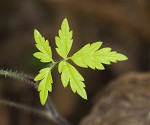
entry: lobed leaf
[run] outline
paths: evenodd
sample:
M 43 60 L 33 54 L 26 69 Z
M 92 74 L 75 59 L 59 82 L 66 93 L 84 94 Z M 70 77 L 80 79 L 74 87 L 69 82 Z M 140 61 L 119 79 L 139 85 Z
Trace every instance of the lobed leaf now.
M 72 37 L 73 35 L 72 31 L 70 31 L 69 25 L 67 19 L 65 18 L 62 23 L 61 28 L 62 29 L 60 29 L 58 34 L 60 35 L 58 36 L 56 36 L 55 39 L 57 47 L 56 50 L 59 55 L 63 58 L 66 59 L 68 54 L 69 53 L 72 46 L 73 41 Z
M 117 63 L 117 61 L 123 61 L 128 59 L 126 56 L 120 53 L 118 53 L 115 51 L 111 51 L 111 48 L 107 47 L 105 48 L 103 48 L 97 51 L 96 54 L 96 55 L 100 56 L 100 62 L 104 64 L 108 64 L 108 65 L 112 63 L 110 62 Z
M 71 58 L 72 61 L 77 65 L 81 67 L 87 68 L 89 67 L 93 69 L 105 70 L 103 69 L 105 69 L 103 65 L 104 64 L 110 64 L 112 62 L 116 63 L 114 62 L 120 61 L 127 60 L 127 57 L 125 55 L 118 53 L 115 51 L 111 51 L 111 48 L 105 47 L 107 48 L 100 49 L 100 48 L 102 44 L 102 42 L 96 42 L 90 45 L 91 44 L 88 44 L 86 45 L 74 54 Z
M 51 93 L 52 89 L 52 84 L 53 82 L 51 72 L 51 68 L 44 68 L 40 70 L 38 75 L 36 76 L 34 80 L 37 81 L 41 80 L 38 87 L 38 91 L 41 93 L 39 93 L 40 95 L 40 101 L 42 105 L 44 105 L 48 97 L 48 91 L 50 91 Z
M 85 89 L 85 84 L 83 83 L 84 79 L 81 75 L 72 65 L 65 61 L 61 61 L 58 66 L 59 73 L 61 73 L 61 80 L 63 84 L 64 87 L 68 87 L 67 86 L 70 82 L 70 86 L 73 92 L 75 93 L 77 92 L 82 98 L 87 99 L 87 95 Z
M 35 28 L 34 32 L 34 36 L 36 43 L 35 45 L 40 52 L 36 52 L 33 54 L 36 58 L 40 59 L 41 62 L 49 62 L 53 61 L 52 57 L 52 53 L 51 48 L 49 45 L 49 41 L 47 40 L 45 40 L 45 38 L 41 36 L 41 35 Z
M 105 69 L 103 65 L 103 64 L 107 64 L 108 66 L 111 62 L 115 63 L 118 61 L 128 60 L 126 59 L 128 58 L 124 55 L 115 51 L 111 51 L 111 48 L 107 47 L 100 49 L 102 42 L 99 41 L 94 43 L 85 45 L 85 46 L 78 51 L 71 57 L 68 58 L 68 55 L 72 46 L 73 42 L 73 33 L 70 29 L 67 19 L 65 18 L 62 23 L 61 27 L 58 33 L 58 36 L 55 37 L 56 46 L 57 46 L 56 50 L 57 52 L 63 59 L 59 64 L 58 63 L 58 62 L 54 62 L 52 58 L 52 53 L 50 45 L 49 47 L 49 43 L 35 28 L 34 33 L 34 37 L 36 42 L 36 46 L 39 51 L 33 54 L 36 58 L 40 59 L 41 62 L 48 62 L 52 64 L 54 65 L 52 66 L 49 64 L 49 68 L 44 68 L 40 70 L 38 75 L 35 77 L 34 81 L 40 81 L 38 88 L 41 104 L 44 105 L 48 97 L 48 91 L 52 92 L 52 84 L 53 82 L 51 72 L 52 67 L 56 65 L 57 64 L 58 64 L 58 72 L 61 73 L 61 80 L 64 87 L 66 87 L 70 82 L 70 86 L 73 92 L 75 93 L 77 92 L 82 98 L 87 99 L 87 95 L 85 89 L 84 79 L 81 74 L 77 71 L 75 67 L 74 67 L 65 60 L 71 59 L 76 65 L 77 65 L 81 67 L 88 68 L 103 70 Z

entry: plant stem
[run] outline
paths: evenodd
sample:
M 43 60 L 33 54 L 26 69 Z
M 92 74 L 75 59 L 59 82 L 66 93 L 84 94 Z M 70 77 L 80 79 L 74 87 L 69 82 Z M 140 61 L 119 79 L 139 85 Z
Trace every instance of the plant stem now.
M 34 78 L 25 74 L 11 71 L 12 70 L 7 71 L 9 70 L 5 70 L 1 69 L 0 72 L 0 76 L 3 76 L 15 79 L 26 82 L 27 83 L 32 86 L 37 90 L 38 86 L 38 83 L 34 82 Z M 49 119 L 50 119 L 54 122 L 59 125 L 70 125 L 64 118 L 59 115 L 55 108 L 51 99 L 49 97 L 45 105 L 45 107 L 47 110 L 49 114 Z M 9 104 L 12 105 L 15 107 L 18 107 L 19 105 Z
M 67 121 L 62 117 L 60 116 L 56 110 L 56 109 L 53 104 L 52 100 L 49 98 L 48 99 L 45 105 L 47 110 L 49 111 L 47 112 L 51 112 L 53 115 L 52 116 L 54 121 L 59 125 L 71 125 L 71 124 L 67 122 L 69 121 Z
M 3 76 L 15 79 L 21 81 L 23 81 L 29 84 L 35 88 L 36 90 L 38 86 L 39 85 L 35 84 L 33 77 L 30 76 L 23 73 L 19 73 L 16 71 L 6 70 L 0 69 L 0 76 Z
M 45 117 L 49 119 L 49 117 L 50 117 L 48 112 L 46 111 L 39 110 L 32 107 L 31 107 L 21 104 L 16 103 L 11 101 L 0 99 L 0 104 L 4 104 L 3 105 L 12 107 L 22 110 L 26 111 L 26 112 L 35 114 L 41 116 L 41 117 Z

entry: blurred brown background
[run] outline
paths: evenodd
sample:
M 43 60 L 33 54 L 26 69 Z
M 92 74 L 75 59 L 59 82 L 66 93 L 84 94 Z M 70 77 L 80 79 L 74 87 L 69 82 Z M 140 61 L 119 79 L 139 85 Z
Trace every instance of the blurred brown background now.
M 99 40 L 104 42 L 103 47 L 109 46 L 115 50 L 128 56 L 129 60 L 124 62 L 121 62 L 107 66 L 105 71 L 94 71 L 90 69 L 85 69 L 77 68 L 85 78 L 86 88 L 89 100 L 87 101 L 80 98 L 77 94 L 73 94 L 69 87 L 66 89 L 63 88 L 60 81 L 60 76 L 57 72 L 57 68 L 53 72 L 54 81 L 53 88 L 53 92 L 50 94 L 60 114 L 61 114 L 73 124 L 78 124 L 81 119 L 89 112 L 93 104 L 95 95 L 105 87 L 108 82 L 116 78 L 121 74 L 133 71 L 144 72 L 149 71 L 150 67 L 150 0 L 74 0 L 1 0 L 0 5 L 0 68 L 9 69 L 20 71 L 35 76 L 41 68 L 45 66 L 31 55 L 36 51 L 37 51 L 34 45 L 33 32 L 34 28 L 36 28 L 49 40 L 53 50 L 54 58 L 59 59 L 55 51 L 55 47 L 56 47 L 54 39 L 58 32 L 58 29 L 64 17 L 65 17 L 69 20 L 70 26 L 74 33 L 74 43 L 70 55 L 87 43 L 91 43 Z M 0 78 L 0 98 L 35 107 L 41 109 L 42 107 L 39 102 L 38 93 L 30 86 L 16 80 Z M 12 108 L 1 105 L 0 108 L 0 125 L 49 125 L 53 123 L 43 118 Z

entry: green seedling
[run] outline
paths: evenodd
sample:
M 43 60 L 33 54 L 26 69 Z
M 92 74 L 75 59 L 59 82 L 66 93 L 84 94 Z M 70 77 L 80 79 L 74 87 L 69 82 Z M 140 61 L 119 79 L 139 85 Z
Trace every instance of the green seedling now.
M 79 94 L 83 99 L 87 99 L 87 94 L 85 88 L 84 79 L 83 77 L 73 65 L 68 62 L 68 60 L 71 60 L 75 64 L 80 67 L 84 68 L 88 68 L 100 70 L 104 70 L 104 64 L 110 65 L 112 61 L 114 64 L 118 61 L 123 61 L 128 59 L 124 54 L 118 53 L 110 48 L 109 47 L 101 48 L 102 42 L 98 41 L 91 44 L 89 43 L 87 44 L 71 56 L 68 56 L 69 53 L 71 49 L 73 42 L 73 33 L 70 29 L 68 22 L 69 21 L 65 18 L 62 23 L 61 27 L 58 32 L 58 36 L 55 37 L 55 41 L 56 45 L 57 46 L 56 51 L 58 54 L 62 59 L 59 61 L 54 61 L 52 51 L 48 40 L 44 40 L 46 39 L 35 29 L 34 32 L 34 36 L 36 44 L 35 45 L 39 51 L 40 52 L 35 52 L 33 55 L 37 58 L 43 63 L 48 63 L 47 67 L 40 70 L 39 73 L 33 80 L 40 84 L 38 84 L 38 89 L 40 97 L 40 101 L 42 105 L 44 105 L 48 97 L 48 92 L 52 92 L 52 85 L 53 81 L 52 74 L 51 75 L 52 69 L 56 66 L 58 66 L 58 71 L 61 75 L 61 80 L 64 88 L 69 84 L 73 92 Z

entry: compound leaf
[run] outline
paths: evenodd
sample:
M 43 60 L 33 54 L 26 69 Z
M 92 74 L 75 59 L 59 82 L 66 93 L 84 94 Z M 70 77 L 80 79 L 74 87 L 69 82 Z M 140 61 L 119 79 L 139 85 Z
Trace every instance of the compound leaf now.
M 59 55 L 63 58 L 66 59 L 69 52 L 71 48 L 73 41 L 72 37 L 73 35 L 72 31 L 70 31 L 69 25 L 67 19 L 65 18 L 62 23 L 61 28 L 62 29 L 60 29 L 58 34 L 60 35 L 58 36 L 56 36 L 55 39 L 57 47 L 56 50 Z
M 72 65 L 65 61 L 61 61 L 58 66 L 59 73 L 61 73 L 61 80 L 62 82 L 64 87 L 68 87 L 67 86 L 70 82 L 70 86 L 72 90 L 75 94 L 76 91 L 82 98 L 87 99 L 87 95 L 85 89 L 85 84 L 83 83 L 84 79 L 81 75 Z
M 85 89 L 84 79 L 80 73 L 71 64 L 66 61 L 70 59 L 75 63 L 75 64 L 81 67 L 86 68 L 91 67 L 89 68 L 103 70 L 105 69 L 103 65 L 103 64 L 107 64 L 108 66 L 111 62 L 115 63 L 119 61 L 127 60 L 128 58 L 124 55 L 115 51 L 111 51 L 111 48 L 107 47 L 100 49 L 102 42 L 97 42 L 90 44 L 85 45 L 85 46 L 78 51 L 71 57 L 68 58 L 68 55 L 72 46 L 73 42 L 73 33 L 70 29 L 68 22 L 69 21 L 65 18 L 62 23 L 61 27 L 58 33 L 58 36 L 55 37 L 56 46 L 58 47 L 56 49 L 57 53 L 64 59 L 61 61 L 55 62 L 52 58 L 52 53 L 50 45 L 49 47 L 49 43 L 35 28 L 34 33 L 34 37 L 36 42 L 36 46 L 39 51 L 32 54 L 42 62 L 48 62 L 49 66 L 40 70 L 38 75 L 35 77 L 34 81 L 38 82 L 39 83 L 38 88 L 41 104 L 44 105 L 48 97 L 48 92 L 50 91 L 51 93 L 52 89 L 52 85 L 53 81 L 52 78 L 51 71 L 54 66 L 58 64 L 58 70 L 60 74 L 61 72 L 61 80 L 64 87 L 66 87 L 70 82 L 70 86 L 73 92 L 75 93 L 77 92 L 82 98 L 87 99 L 87 95 Z
M 52 57 L 52 53 L 51 48 L 49 45 L 49 41 L 47 40 L 45 40 L 45 38 L 41 36 L 41 35 L 35 28 L 34 33 L 34 38 L 36 42 L 36 44 L 35 45 L 40 52 L 36 52 L 33 54 L 36 58 L 40 59 L 41 62 L 49 62 L 53 61 Z
M 108 48 L 108 47 L 100 49 L 100 48 L 102 44 L 102 42 L 96 42 L 92 44 L 88 44 L 86 45 L 74 54 L 71 58 L 73 62 L 77 65 L 81 67 L 87 68 L 89 67 L 93 69 L 105 70 L 103 69 L 105 69 L 103 65 L 104 64 L 108 64 L 108 65 L 112 62 L 117 63 L 115 62 L 120 61 L 127 60 L 127 57 L 125 55 L 118 53 L 115 51 L 111 51 L 111 48 Z
M 52 89 L 52 84 L 53 82 L 51 72 L 51 68 L 44 68 L 40 70 L 38 75 L 36 76 L 34 80 L 37 81 L 41 80 L 40 81 L 40 82 L 38 87 L 38 91 L 40 92 L 40 101 L 42 105 L 44 105 L 48 97 L 48 91 L 50 91 L 51 93 Z

